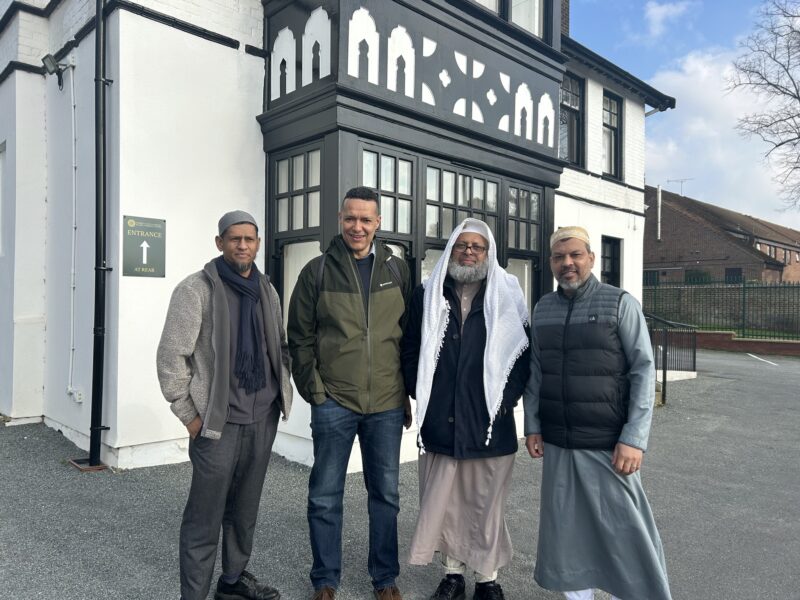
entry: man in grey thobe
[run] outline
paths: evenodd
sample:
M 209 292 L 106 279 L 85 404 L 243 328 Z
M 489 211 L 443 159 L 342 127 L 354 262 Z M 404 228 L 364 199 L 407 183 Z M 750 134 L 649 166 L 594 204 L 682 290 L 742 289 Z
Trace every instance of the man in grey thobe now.
M 649 435 L 654 397 L 654 369 L 652 351 L 644 317 L 638 303 L 625 291 L 599 282 L 590 272 L 595 262 L 587 231 L 580 227 L 564 227 L 551 235 L 551 267 L 560 289 L 541 298 L 534 311 L 530 379 L 524 395 L 526 447 L 533 458 L 544 457 L 538 547 L 534 579 L 544 588 L 564 592 L 568 600 L 592 600 L 595 587 L 610 593 L 616 600 L 671 600 L 661 542 L 640 480 L 639 471 Z

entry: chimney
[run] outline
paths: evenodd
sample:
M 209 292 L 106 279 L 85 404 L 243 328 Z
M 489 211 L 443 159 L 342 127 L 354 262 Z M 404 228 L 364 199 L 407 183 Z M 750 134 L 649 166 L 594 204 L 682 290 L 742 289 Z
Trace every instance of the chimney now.
M 570 10 L 570 0 L 562 0 L 561 5 L 561 30 L 562 34 L 569 36 Z

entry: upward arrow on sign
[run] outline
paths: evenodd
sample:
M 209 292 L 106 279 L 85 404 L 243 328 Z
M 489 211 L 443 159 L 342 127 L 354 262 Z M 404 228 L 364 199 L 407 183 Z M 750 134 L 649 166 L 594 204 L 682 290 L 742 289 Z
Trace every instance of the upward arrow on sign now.
M 145 265 L 147 264 L 147 251 L 149 247 L 149 244 L 145 241 L 144 240 L 140 246 L 142 249 L 142 264 Z

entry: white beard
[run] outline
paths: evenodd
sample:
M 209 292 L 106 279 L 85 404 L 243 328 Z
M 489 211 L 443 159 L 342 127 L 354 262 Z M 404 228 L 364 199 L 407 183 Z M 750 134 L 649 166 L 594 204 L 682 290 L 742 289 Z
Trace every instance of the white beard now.
M 473 266 L 469 265 L 461 265 L 455 260 L 451 258 L 448 264 L 448 275 L 458 282 L 463 283 L 471 283 L 483 280 L 487 277 L 488 271 L 488 263 L 486 260 Z

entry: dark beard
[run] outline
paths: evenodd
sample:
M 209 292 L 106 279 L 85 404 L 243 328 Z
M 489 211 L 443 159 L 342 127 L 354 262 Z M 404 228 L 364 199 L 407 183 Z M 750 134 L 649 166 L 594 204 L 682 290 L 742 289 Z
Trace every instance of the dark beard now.
M 483 280 L 487 277 L 488 271 L 488 261 L 484 261 L 473 266 L 461 265 L 454 259 L 449 259 L 447 272 L 449 276 L 459 283 L 471 283 Z

